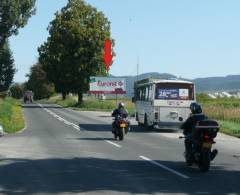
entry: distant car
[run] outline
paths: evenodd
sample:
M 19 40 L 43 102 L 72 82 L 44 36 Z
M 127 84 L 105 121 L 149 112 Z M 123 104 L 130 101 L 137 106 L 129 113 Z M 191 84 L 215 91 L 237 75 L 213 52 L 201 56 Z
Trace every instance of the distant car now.
M 24 103 L 28 103 L 28 102 L 32 103 L 33 101 L 33 92 L 31 91 L 25 91 L 23 99 L 24 101 Z

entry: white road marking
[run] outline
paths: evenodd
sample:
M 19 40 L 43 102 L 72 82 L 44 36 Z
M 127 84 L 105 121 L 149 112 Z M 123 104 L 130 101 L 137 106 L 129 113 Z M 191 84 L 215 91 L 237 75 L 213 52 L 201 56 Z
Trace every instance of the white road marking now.
M 71 125 L 71 123 L 65 120 L 64 123 L 67 125 Z
M 79 126 L 73 123 L 72 122 L 72 126 L 78 128 Z
M 144 156 L 140 156 L 138 157 L 149 162 L 170 172 L 181 177 L 185 179 L 189 179 L 190 177 L 181 173 L 170 168 L 164 165 L 159 163 Z
M 78 127 L 72 127 L 75 129 L 79 131 L 80 131 L 80 128 Z
M 61 121 L 65 124 L 71 126 L 75 129 L 79 131 L 81 131 L 81 127 L 80 129 L 79 125 L 77 125 L 66 120 L 61 117 L 55 113 L 50 110 L 46 108 L 44 108 L 44 106 L 40 104 L 38 104 L 38 105 L 51 115 L 60 121 Z M 116 147 L 121 148 L 121 145 L 115 143 L 108 140 L 106 140 L 102 139 L 105 141 L 110 144 L 115 146 Z
M 48 109 L 43 107 L 43 105 L 39 104 L 38 105 L 51 115 L 60 121 L 67 125 L 71 126 L 75 129 L 79 131 L 80 131 L 80 127 L 77 125 L 66 120 L 55 113 Z
M 121 145 L 119 145 L 115 143 L 108 140 L 105 140 L 106 142 L 115 146 L 119 148 L 121 148 Z

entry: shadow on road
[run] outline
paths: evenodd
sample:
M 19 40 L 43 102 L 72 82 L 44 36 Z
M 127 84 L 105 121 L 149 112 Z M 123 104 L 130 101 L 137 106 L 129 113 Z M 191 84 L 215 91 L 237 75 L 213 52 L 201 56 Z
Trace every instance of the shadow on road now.
M 76 138 L 79 140 L 94 141 L 101 141 L 106 140 L 111 141 L 115 141 L 115 139 L 114 138 L 104 137 L 94 137 L 96 138 L 92 137 L 91 138 L 89 137 L 85 138 Z
M 9 159 L 1 159 L 0 172 L 0 187 L 1 185 L 0 193 L 5 194 L 20 194 L 24 195 L 29 194 L 44 193 L 48 194 L 67 193 L 91 193 L 96 194 L 106 192 L 111 194 L 115 193 L 148 194 L 164 193 L 175 194 L 179 193 L 190 194 L 200 194 L 204 192 L 204 194 L 240 194 L 239 182 L 240 171 L 231 171 L 225 170 L 220 167 L 215 168 L 208 173 L 204 174 L 197 172 L 186 172 L 192 179 L 184 179 L 162 169 L 154 166 L 148 162 L 141 160 L 114 160 L 98 158 L 82 158 L 60 159 L 38 159 L 34 160 L 22 159 Z M 186 167 L 180 162 L 176 162 L 158 161 L 159 163 L 167 165 L 170 163 L 172 167 L 177 166 Z
M 31 103 L 27 104 L 22 104 L 22 108 L 28 109 L 32 109 L 39 108 L 37 109 L 41 108 L 39 105 L 35 104 L 29 104 Z M 57 105 L 48 104 L 44 104 L 44 108 L 54 108 L 61 109 L 66 107 L 62 107 Z
M 101 115 L 97 117 L 106 118 L 112 118 L 112 116 L 110 115 Z
M 80 129 L 87 131 L 96 131 L 100 132 L 102 131 L 111 132 L 112 130 L 112 125 L 110 124 L 79 124 Z M 181 132 L 179 131 L 168 129 L 160 129 L 162 130 L 154 129 L 150 129 L 146 130 L 144 127 L 136 125 L 131 125 L 131 128 L 130 133 L 160 133 L 158 134 L 165 133 L 172 133 Z

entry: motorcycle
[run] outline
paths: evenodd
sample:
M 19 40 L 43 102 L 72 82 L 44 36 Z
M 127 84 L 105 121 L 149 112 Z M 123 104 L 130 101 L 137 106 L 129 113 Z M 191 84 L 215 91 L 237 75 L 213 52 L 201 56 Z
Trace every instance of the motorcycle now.
M 195 130 L 191 138 L 187 137 L 179 137 L 181 138 L 185 138 L 185 141 L 190 141 L 190 142 L 192 146 L 190 163 L 188 158 L 188 161 L 187 159 L 187 155 L 190 155 L 185 153 L 185 157 L 187 165 L 190 166 L 194 163 L 195 164 L 197 164 L 201 172 L 205 172 L 209 171 L 211 161 L 215 158 L 218 152 L 216 149 L 212 150 L 212 145 L 216 143 L 214 140 L 215 136 L 216 137 L 219 130 L 219 126 L 217 122 L 213 120 L 205 120 L 201 121 L 198 121 L 196 125 Z
M 129 130 L 129 123 L 127 119 L 128 118 L 122 118 L 124 117 L 117 116 L 114 120 L 114 125 L 112 133 L 114 134 L 114 138 L 117 140 L 118 137 L 120 141 L 124 140 L 125 134 L 127 134 Z

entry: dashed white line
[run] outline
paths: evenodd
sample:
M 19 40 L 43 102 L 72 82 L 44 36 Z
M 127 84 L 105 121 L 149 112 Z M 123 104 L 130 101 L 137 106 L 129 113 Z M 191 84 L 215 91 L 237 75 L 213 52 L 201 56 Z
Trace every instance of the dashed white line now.
M 72 127 L 75 129 L 79 131 L 80 131 L 80 128 L 78 127 Z
M 48 109 L 43 107 L 43 105 L 39 104 L 37 104 L 47 112 L 60 121 L 61 121 L 65 124 L 71 126 L 73 126 L 71 127 L 79 131 L 82 129 L 77 125 L 66 120 L 59 116 L 55 113 Z M 115 143 L 108 140 L 103 139 L 104 141 L 116 147 L 121 148 L 121 145 Z
M 67 125 L 71 126 L 75 129 L 79 131 L 80 131 L 80 127 L 77 125 L 66 120 L 55 113 L 46 108 L 43 107 L 43 105 L 39 104 L 38 105 L 51 115 L 60 121 Z
M 140 156 L 138 157 L 149 162 L 170 172 L 181 177 L 185 179 L 189 179 L 190 177 L 179 172 L 174 170 L 175 169 L 172 169 L 164 165 L 159 163 L 144 156 Z
M 78 128 L 79 128 L 79 126 L 73 123 L 71 123 L 72 126 Z
M 119 145 L 115 143 L 108 140 L 105 140 L 106 142 L 115 146 L 119 148 L 121 148 L 121 145 Z
M 71 125 L 71 123 L 65 120 L 64 123 L 64 124 L 69 125 Z
M 185 179 L 189 179 L 190 177 L 179 172 L 166 166 L 155 161 L 150 159 L 150 158 L 144 156 L 140 156 L 138 157 L 149 162 L 152 164 L 153 164 L 174 174 L 181 177 Z M 55 113 L 46 108 L 42 107 L 44 106 L 40 104 L 37 104 L 47 112 L 59 120 L 63 122 L 64 122 L 64 124 L 71 126 L 75 129 L 79 131 L 81 130 L 79 126 L 66 120 L 59 116 Z M 106 142 L 118 148 L 121 148 L 122 146 L 113 142 L 112 142 L 108 140 L 102 139 Z

